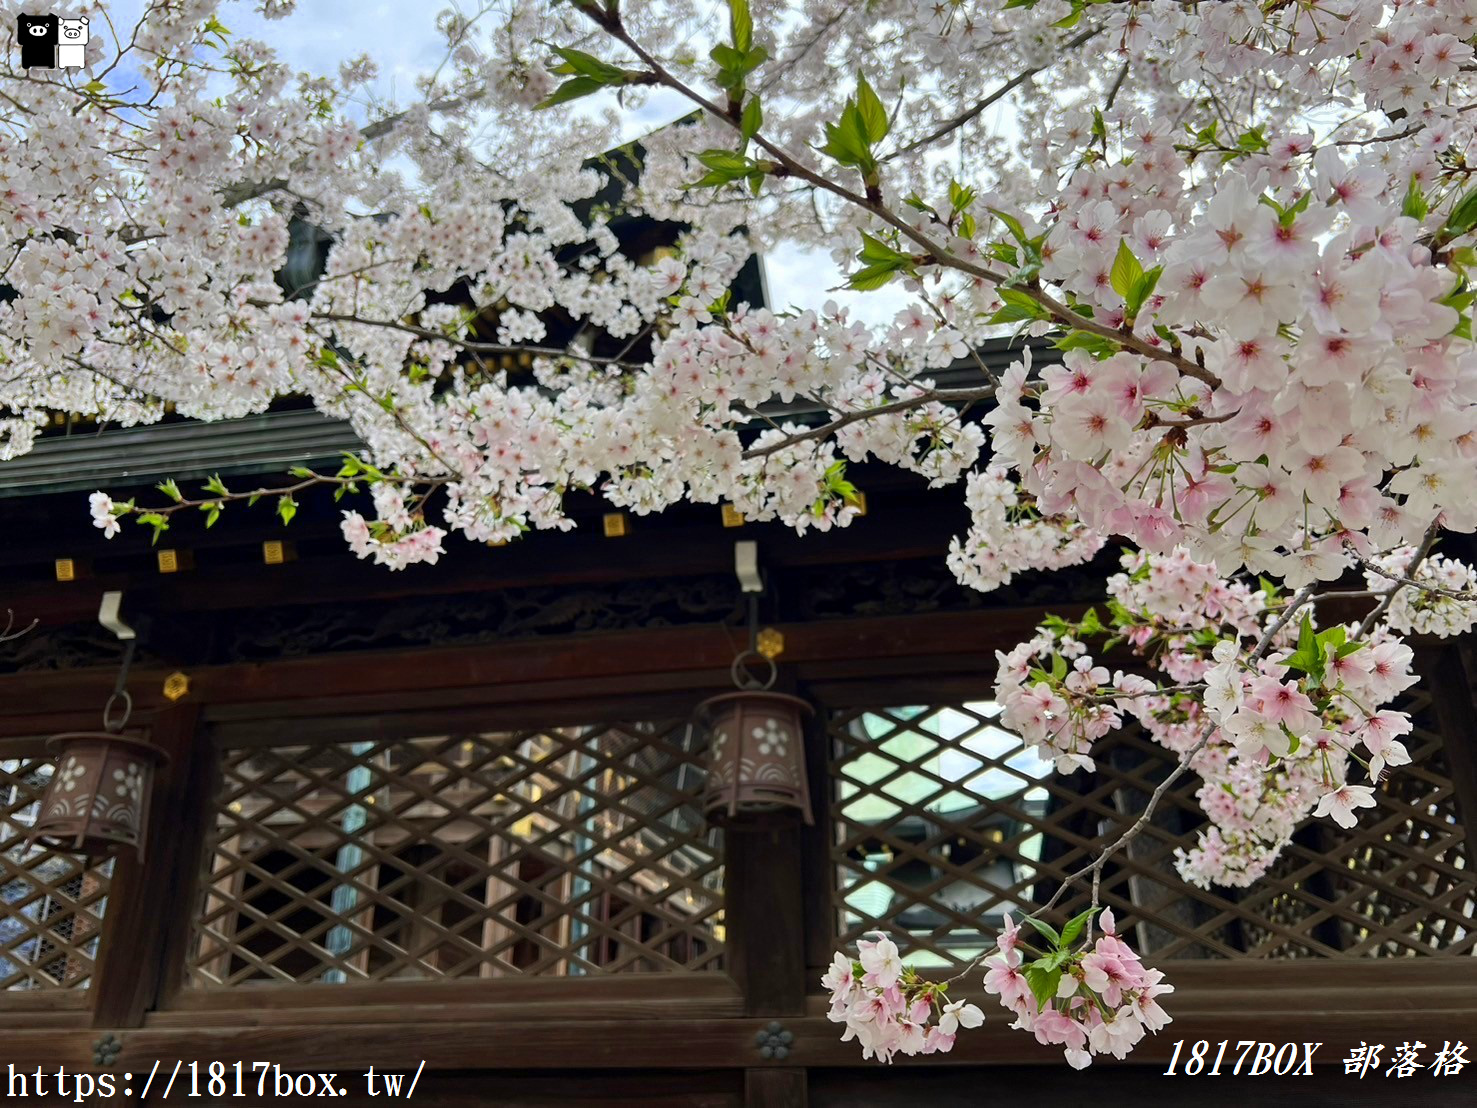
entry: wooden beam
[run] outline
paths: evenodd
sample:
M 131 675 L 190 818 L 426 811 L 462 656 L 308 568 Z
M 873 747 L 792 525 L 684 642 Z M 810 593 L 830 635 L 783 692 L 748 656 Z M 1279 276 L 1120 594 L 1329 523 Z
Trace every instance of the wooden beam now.
M 735 652 L 734 628 L 696 626 L 358 654 L 330 655 L 191 669 L 191 700 L 212 705 L 308 701 L 324 705 L 335 697 L 358 703 L 363 697 L 394 696 L 396 703 L 412 706 L 418 693 L 430 704 L 448 689 L 480 689 L 489 700 L 536 700 L 565 694 L 556 682 L 574 685 L 604 678 L 726 672 Z M 1041 607 L 869 618 L 780 625 L 786 641 L 784 664 L 802 680 L 876 675 L 909 656 L 928 655 L 931 665 L 952 665 L 954 673 L 972 673 L 982 689 L 994 675 L 994 650 L 1010 648 L 1026 636 L 1046 612 Z M 2 720 L 10 712 L 32 718 L 48 713 L 74 711 L 77 704 L 105 701 L 116 675 L 110 670 L 97 669 L 62 673 L 21 673 L 0 677 L 0 734 L 10 733 Z M 161 691 L 168 669 L 135 669 L 136 711 L 167 706 Z M 323 715 L 342 712 L 343 703 L 322 707 Z M 1071 605 L 1055 609 L 1071 617 Z
M 461 1021 L 436 1027 L 418 1019 L 414 1009 L 402 1009 L 399 1023 L 355 1024 L 352 1009 L 342 1010 L 342 1023 L 259 1025 L 251 1008 L 244 1005 L 234 1026 L 126 1029 L 116 1032 L 123 1049 L 112 1070 L 146 1072 L 156 1058 L 200 1062 L 272 1059 L 286 1070 L 362 1072 L 370 1058 L 380 1067 L 413 1070 L 424 1060 L 428 1070 L 567 1070 L 572 1060 L 586 1068 L 665 1069 L 858 1067 L 862 1065 L 856 1042 L 840 1042 L 840 1028 L 820 1014 L 782 1019 L 793 1040 L 786 1060 L 763 1063 L 754 1040 L 769 1019 L 650 1019 Z M 1321 1061 L 1341 1057 L 1360 1042 L 1471 1040 L 1477 1036 L 1477 998 L 1470 973 L 1455 973 L 1467 959 L 1426 959 L 1464 984 L 1458 988 L 1420 985 L 1421 974 L 1408 973 L 1413 959 L 1392 959 L 1395 973 L 1383 988 L 1220 989 L 1232 1004 L 1188 990 L 1171 997 L 1172 1027 L 1139 1043 L 1130 1058 L 1135 1065 L 1167 1063 L 1177 1040 L 1323 1041 Z M 1062 1068 L 1061 1049 L 1039 1045 L 1029 1034 L 1010 1029 L 1008 1016 L 994 999 L 975 995 L 990 1016 L 984 1026 L 960 1035 L 950 1054 L 897 1059 L 897 1064 L 926 1067 L 1017 1064 Z M 5 1033 L 6 1055 L 32 1066 L 95 1070 L 91 1051 L 99 1031 L 20 1027 Z M 1329 982 L 1353 967 L 1323 966 Z M 1111 1057 L 1093 1065 L 1113 1066 Z
M 154 550 L 136 534 L 107 544 L 88 526 L 85 510 L 75 539 L 43 529 L 44 539 L 27 552 L 11 546 L 0 554 L 0 565 L 35 565 L 31 580 L 12 572 L 6 603 L 27 619 L 35 614 L 46 627 L 91 620 L 103 590 L 123 589 L 154 611 L 220 611 L 260 604 L 279 606 L 334 601 L 358 602 L 533 586 L 607 582 L 732 572 L 734 536 L 706 504 L 647 518 L 639 534 L 617 544 L 602 537 L 602 507 L 578 516 L 580 527 L 572 533 L 538 532 L 497 550 L 456 539 L 435 569 L 395 574 L 355 558 L 343 547 L 336 520 L 313 530 L 244 527 L 191 533 L 189 545 L 203 551 L 217 549 L 216 569 L 205 565 L 195 573 L 159 577 Z M 777 522 L 749 524 L 744 536 L 760 542 L 763 561 L 768 570 L 945 555 L 950 538 L 968 522 L 956 497 L 913 487 L 869 496 L 869 517 L 843 529 L 803 536 Z M 81 581 L 56 582 L 54 562 L 61 550 L 95 555 L 97 574 Z M 295 538 L 301 555 L 297 563 L 268 567 L 259 564 L 261 540 Z M 250 550 L 251 569 L 243 573 L 230 549 Z

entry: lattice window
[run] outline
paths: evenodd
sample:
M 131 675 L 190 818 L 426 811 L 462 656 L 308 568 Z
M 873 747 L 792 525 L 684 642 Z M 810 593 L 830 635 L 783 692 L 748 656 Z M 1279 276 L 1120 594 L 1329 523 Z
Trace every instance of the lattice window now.
M 213 832 L 208 845 L 189 976 L 192 986 L 232 986 L 250 982 L 335 983 L 349 980 L 604 974 L 639 971 L 685 972 L 721 968 L 723 952 L 721 844 L 705 827 L 697 804 L 704 782 L 687 724 L 673 722 L 226 750 Z
M 1095 747 L 1096 772 L 1059 775 L 996 723 L 997 705 L 974 703 L 839 712 L 830 723 L 835 925 L 838 942 L 847 945 L 874 928 L 890 932 L 916 964 L 942 966 L 964 963 L 989 947 L 1005 913 L 1045 900 L 1063 877 L 1092 859 L 1094 846 L 1114 839 L 1141 814 L 1151 792 L 1174 764 L 1166 751 L 1142 735 L 1125 730 Z M 1204 819 L 1194 798 L 1199 780 L 1188 774 L 1165 794 L 1150 825 L 1105 868 L 1101 894 L 1143 953 L 1159 958 L 1336 957 L 1473 954 L 1477 949 L 1477 885 L 1427 695 L 1417 689 L 1401 706 L 1412 712 L 1417 730 L 1407 738 L 1414 764 L 1399 769 L 1380 792 L 1380 807 L 1347 832 L 1323 820 L 1307 822 L 1268 876 L 1248 890 L 1200 890 L 1181 881 L 1173 869 L 1174 849 L 1191 846 Z M 1071 891 L 1060 904 L 1068 916 L 1088 905 L 1088 893 Z
M 111 859 L 91 868 L 75 856 L 58 853 L 29 843 L 30 830 L 56 765 L 48 757 L 38 756 L 0 759 L 0 990 L 48 990 L 86 988 L 91 983 L 107 898 Z

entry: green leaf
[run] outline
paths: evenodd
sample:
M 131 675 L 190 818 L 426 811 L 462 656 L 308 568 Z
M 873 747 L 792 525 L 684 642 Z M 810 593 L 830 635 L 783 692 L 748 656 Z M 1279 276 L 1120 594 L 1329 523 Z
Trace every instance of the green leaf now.
M 205 491 L 219 495 L 226 496 L 230 495 L 228 490 L 224 485 L 219 475 L 212 475 L 204 484 Z
M 1075 26 L 1080 20 L 1087 4 L 1087 0 L 1072 0 L 1072 11 L 1066 16 L 1051 25 L 1063 29 L 1069 29 Z
M 277 513 L 285 526 L 289 524 L 297 513 L 298 503 L 289 495 L 283 495 L 278 499 Z
M 1420 221 L 1424 220 L 1429 212 L 1429 203 L 1420 185 L 1418 176 L 1412 174 L 1408 189 L 1402 205 L 1402 214 Z
M 701 152 L 697 156 L 699 162 L 708 168 L 709 172 L 691 186 L 693 188 L 716 187 L 750 177 L 757 171 L 762 180 L 764 166 L 746 156 L 730 150 L 715 149 Z
M 761 103 L 757 96 L 751 96 L 744 108 L 741 117 L 741 135 L 745 141 L 752 139 L 762 126 L 763 118 Z
M 1001 220 L 1015 239 L 1023 245 L 1028 245 L 1030 241 L 1027 237 L 1021 220 L 1006 212 L 993 207 L 988 209 L 992 215 Z
M 719 71 L 715 78 L 719 86 L 735 94 L 740 92 L 748 75 L 767 59 L 767 51 L 762 47 L 754 47 L 742 50 L 720 43 L 710 51 L 710 57 L 719 67 Z
M 741 176 L 748 171 L 750 164 L 750 159 L 743 155 L 725 149 L 712 149 L 697 154 L 698 161 L 708 168 L 728 172 L 732 172 L 737 176 Z
M 1037 320 L 1048 318 L 1047 310 L 1025 293 L 1015 289 L 1001 288 L 998 293 L 1005 305 L 987 322 L 994 324 Z
M 848 99 L 839 123 L 825 125 L 827 141 L 822 151 L 842 165 L 866 169 L 874 164 L 872 158 L 866 127 L 854 101 Z
M 136 518 L 139 524 L 153 528 L 153 534 L 151 538 L 151 544 L 156 544 L 160 536 L 164 531 L 169 529 L 169 523 L 167 518 L 160 513 L 141 513 Z
M 1285 724 L 1279 725 L 1281 730 L 1288 741 L 1288 757 L 1295 755 L 1300 746 L 1300 740 L 1298 736 L 1292 733 Z
M 1057 681 L 1061 681 L 1066 677 L 1068 670 L 1067 664 L 1065 658 L 1058 654 L 1052 657 L 1052 672 L 1053 676 Z
M 563 59 L 563 64 L 554 68 L 554 72 L 566 75 L 580 75 L 589 77 L 603 85 L 610 85 L 622 83 L 625 74 L 624 70 L 583 52 L 570 48 L 554 47 L 554 52 Z
M 1163 271 L 1163 266 L 1156 266 L 1142 274 L 1132 285 L 1126 300 L 1127 317 L 1132 319 L 1138 316 L 1143 306 L 1151 297 Z
M 536 110 L 542 110 L 590 95 L 607 86 L 603 83 L 591 77 L 579 76 L 566 81 L 550 96 L 536 106 Z
M 1061 935 L 1048 924 L 1029 916 L 1023 918 L 1028 923 L 1052 944 L 1055 949 L 1061 949 L 1063 945 Z
M 1328 646 L 1331 644 L 1336 648 L 1343 645 L 1347 638 L 1346 629 L 1341 625 L 1335 625 L 1316 634 L 1316 641 L 1320 650 L 1326 655 Z
M 887 113 L 880 100 L 863 75 L 858 74 L 857 95 L 857 106 L 869 145 L 874 145 L 886 137 L 889 130 L 889 122 Z
M 1300 627 L 1297 649 L 1294 653 L 1286 658 L 1283 664 L 1290 668 L 1306 673 L 1315 680 L 1322 681 L 1325 667 L 1323 655 L 1309 615 L 1304 613 Z
M 1298 642 L 1298 650 L 1316 650 L 1317 637 L 1312 622 L 1310 614 L 1305 611 L 1300 624 Z
M 181 502 L 184 498 L 174 479 L 168 479 L 157 484 L 156 488 L 170 498 L 176 502 Z
M 861 232 L 864 245 L 858 255 L 860 260 L 870 263 L 889 262 L 905 262 L 909 260 L 909 256 L 901 252 L 866 231 Z
M 1039 1011 L 1053 1000 L 1063 972 L 1059 966 L 1048 969 L 1039 961 L 1025 965 L 1022 971 L 1037 1002 Z
M 1053 345 L 1060 350 L 1067 351 L 1077 349 L 1085 350 L 1095 358 L 1100 359 L 1115 355 L 1120 348 L 1109 339 L 1093 333 L 1079 330 L 1074 330 L 1056 340 Z
M 1128 246 L 1126 241 L 1122 239 L 1109 275 L 1112 289 L 1127 301 L 1134 287 L 1145 276 L 1142 265 Z
M 1252 127 L 1243 132 L 1237 140 L 1237 145 L 1240 150 L 1247 152 L 1262 152 L 1268 149 L 1270 145 L 1265 136 L 1261 127 Z
M 1449 239 L 1465 233 L 1477 225 L 1477 188 L 1473 188 L 1455 204 L 1448 216 L 1442 232 L 1442 237 Z
M 895 275 L 902 271 L 902 264 L 877 263 L 863 267 L 848 277 L 848 288 L 859 291 L 871 291 L 884 286 L 890 282 Z
M 741 52 L 748 52 L 752 46 L 753 21 L 748 0 L 729 0 L 731 38 L 735 49 Z
M 1064 949 L 1068 947 L 1078 938 L 1086 924 L 1099 909 L 1095 907 L 1090 907 L 1069 921 L 1061 931 L 1061 947 Z

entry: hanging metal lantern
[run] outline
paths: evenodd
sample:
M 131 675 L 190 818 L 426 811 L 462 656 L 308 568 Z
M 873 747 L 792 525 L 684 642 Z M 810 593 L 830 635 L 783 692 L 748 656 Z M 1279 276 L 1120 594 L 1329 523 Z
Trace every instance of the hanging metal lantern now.
M 47 749 L 55 755 L 56 769 L 44 795 L 30 837 L 51 849 L 101 858 L 131 847 L 142 860 L 148 823 L 150 801 L 156 769 L 167 759 L 163 752 L 136 735 L 123 734 L 131 709 L 131 699 L 124 688 L 135 643 L 129 642 L 115 690 L 104 711 L 103 731 L 59 734 L 48 740 Z
M 709 733 L 704 811 L 710 822 L 733 827 L 765 826 L 785 821 L 798 811 L 807 825 L 814 823 L 805 766 L 804 728 L 813 708 L 801 698 L 770 691 L 776 675 L 773 661 L 751 649 L 739 655 L 733 663 L 733 677 L 741 691 L 722 694 L 699 704 L 696 716 Z M 744 666 L 755 657 L 769 665 L 768 680 L 758 681 Z

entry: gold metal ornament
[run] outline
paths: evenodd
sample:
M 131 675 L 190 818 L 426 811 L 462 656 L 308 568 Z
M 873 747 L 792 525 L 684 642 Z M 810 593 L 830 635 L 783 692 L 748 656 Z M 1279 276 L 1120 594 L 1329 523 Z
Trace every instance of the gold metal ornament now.
M 163 684 L 163 695 L 172 702 L 176 702 L 188 695 L 190 688 L 190 679 L 188 675 L 182 672 L 177 671 L 167 676 Z

